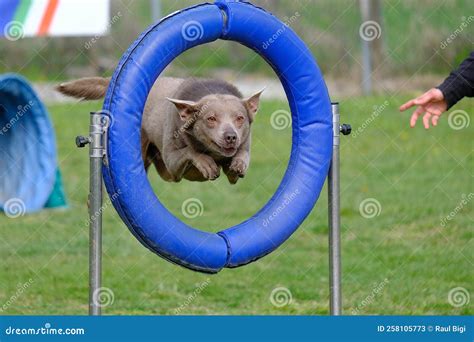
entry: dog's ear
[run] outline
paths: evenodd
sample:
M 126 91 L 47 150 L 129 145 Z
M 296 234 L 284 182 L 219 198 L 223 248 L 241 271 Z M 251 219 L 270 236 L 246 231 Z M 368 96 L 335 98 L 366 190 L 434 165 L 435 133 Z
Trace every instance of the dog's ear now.
M 196 111 L 198 111 L 198 103 L 192 101 L 188 101 L 175 99 L 167 98 L 167 100 L 174 104 L 176 107 L 180 116 L 181 120 L 185 122 L 190 120 L 193 116 Z
M 243 102 L 249 114 L 250 121 L 251 123 L 254 119 L 256 114 L 259 108 L 260 102 L 260 97 L 263 92 L 266 89 L 264 88 L 248 98 L 244 99 Z

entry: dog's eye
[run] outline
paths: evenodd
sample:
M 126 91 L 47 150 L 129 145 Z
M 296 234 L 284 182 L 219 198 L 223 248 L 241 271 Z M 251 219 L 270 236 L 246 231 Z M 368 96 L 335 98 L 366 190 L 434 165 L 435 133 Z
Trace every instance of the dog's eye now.
M 212 116 L 211 116 L 207 118 L 207 121 L 210 122 L 216 122 L 217 121 L 216 117 Z
M 238 116 L 237 119 L 238 122 L 243 122 L 245 118 L 242 116 Z

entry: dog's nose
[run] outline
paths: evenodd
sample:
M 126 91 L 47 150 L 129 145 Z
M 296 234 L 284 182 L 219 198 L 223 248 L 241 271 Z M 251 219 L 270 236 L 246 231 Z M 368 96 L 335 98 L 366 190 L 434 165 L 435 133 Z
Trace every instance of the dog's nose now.
M 237 138 L 237 134 L 234 132 L 227 132 L 225 133 L 224 134 L 224 138 L 227 144 L 234 144 L 236 142 Z

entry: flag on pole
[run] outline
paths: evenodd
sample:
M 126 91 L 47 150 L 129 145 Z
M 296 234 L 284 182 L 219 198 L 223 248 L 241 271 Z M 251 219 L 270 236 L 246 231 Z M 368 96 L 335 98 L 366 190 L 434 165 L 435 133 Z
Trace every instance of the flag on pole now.
M 0 35 L 10 40 L 17 40 L 24 37 L 49 36 L 98 36 L 107 34 L 109 26 L 109 8 L 110 4 L 109 0 L 0 0 Z

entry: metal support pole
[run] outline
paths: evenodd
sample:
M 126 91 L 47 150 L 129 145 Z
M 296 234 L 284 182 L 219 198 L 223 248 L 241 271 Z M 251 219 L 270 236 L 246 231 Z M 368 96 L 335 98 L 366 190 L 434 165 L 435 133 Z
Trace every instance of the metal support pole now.
M 151 2 L 151 7 L 152 19 L 153 23 L 155 23 L 159 21 L 161 19 L 162 15 L 162 7 L 161 0 L 150 0 Z
M 329 233 L 329 258 L 330 280 L 330 315 L 340 315 L 342 303 L 341 292 L 341 263 L 340 240 L 340 179 L 339 166 L 340 158 L 339 154 L 340 132 L 340 124 L 339 103 L 332 103 L 333 127 L 333 154 L 328 176 L 328 201 Z
M 89 315 L 101 315 L 101 307 L 98 299 L 100 294 L 101 285 L 102 263 L 102 205 L 103 201 L 102 182 L 102 165 L 105 154 L 105 143 L 104 134 L 106 130 L 108 121 L 102 114 L 93 112 L 90 117 L 90 126 L 89 137 L 84 137 L 80 136 L 76 138 L 76 146 L 83 147 L 89 143 L 90 171 L 89 215 Z
M 340 125 L 339 103 L 332 103 L 333 129 L 333 151 L 331 163 L 328 175 L 328 206 L 329 240 L 329 259 L 330 281 L 330 315 L 341 315 L 342 311 L 341 272 L 341 252 L 340 229 L 340 155 L 339 151 L 340 147 L 340 133 L 347 135 L 351 133 L 351 126 L 347 124 Z
M 362 87 L 364 95 L 371 95 L 373 87 L 372 86 L 372 55 L 370 49 L 370 43 L 362 39 L 362 68 L 363 66 L 362 75 Z
M 372 92 L 372 86 L 373 52 L 371 48 L 371 41 L 361 35 L 362 53 L 362 86 L 364 95 L 370 95 Z M 360 9 L 363 23 L 361 25 L 370 21 L 371 17 L 370 15 L 371 11 L 371 2 L 368 0 L 360 0 Z

